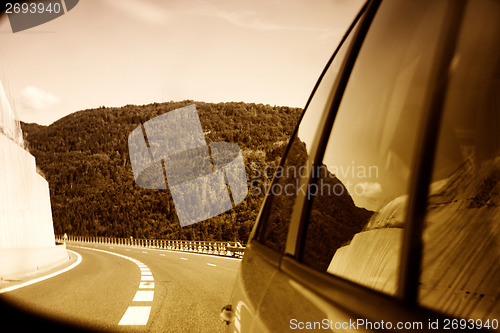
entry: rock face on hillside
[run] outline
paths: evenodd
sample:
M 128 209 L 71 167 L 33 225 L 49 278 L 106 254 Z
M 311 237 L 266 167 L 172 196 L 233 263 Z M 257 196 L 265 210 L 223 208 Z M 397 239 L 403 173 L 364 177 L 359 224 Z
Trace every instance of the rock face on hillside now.
M 500 254 L 499 249 L 500 240 L 500 157 L 477 165 L 467 162 L 460 166 L 450 177 L 436 181 L 431 186 L 423 235 L 423 253 L 419 300 L 425 306 L 438 306 L 439 310 L 458 318 L 462 317 L 485 320 L 498 317 L 500 310 L 498 299 L 500 295 L 499 283 L 500 279 Z M 407 196 L 401 196 L 392 201 L 377 214 L 373 215 L 365 229 L 355 235 L 351 243 L 337 250 L 328 267 L 329 272 L 375 289 L 391 294 L 396 292 L 400 249 L 404 223 L 400 212 L 404 210 L 407 200 Z
M 466 162 L 452 175 L 434 188 L 429 200 L 427 223 L 423 233 L 424 244 L 433 244 L 424 248 L 423 267 L 426 267 L 421 277 L 422 289 L 420 297 L 423 304 L 439 304 L 442 310 L 454 316 L 478 319 L 497 318 L 500 312 L 500 305 L 498 301 L 500 294 L 499 284 L 500 278 L 500 251 L 498 251 L 500 242 L 500 200 L 500 158 L 496 157 L 476 165 Z

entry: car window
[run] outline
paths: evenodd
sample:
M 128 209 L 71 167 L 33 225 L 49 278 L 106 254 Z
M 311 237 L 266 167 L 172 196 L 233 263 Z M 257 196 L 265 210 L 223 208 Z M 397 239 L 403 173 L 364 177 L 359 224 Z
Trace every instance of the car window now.
M 271 203 L 269 210 L 269 216 L 260 236 L 261 242 L 272 249 L 281 253 L 284 249 L 289 225 L 293 210 L 298 194 L 304 191 L 311 169 L 310 153 L 312 148 L 317 142 L 317 134 L 330 107 L 333 97 L 334 86 L 347 51 L 355 31 L 353 30 L 341 46 L 321 80 L 319 85 L 306 109 L 297 131 L 293 139 L 284 161 L 277 169 L 274 174 L 274 180 L 269 192 Z
M 482 0 L 468 3 L 456 49 L 451 65 L 449 84 L 444 106 L 429 193 L 423 236 L 422 272 L 420 278 L 419 300 L 422 305 L 456 317 L 471 318 L 485 322 L 500 318 L 500 218 L 500 43 L 500 2 Z
M 417 132 L 423 115 L 432 66 L 439 43 L 438 36 L 441 29 L 445 7 L 443 1 L 408 2 L 394 1 L 383 1 L 368 32 L 349 80 L 327 143 L 322 163 L 315 168 L 316 186 L 310 188 L 310 194 L 314 196 L 310 210 L 301 261 L 318 270 L 339 276 L 385 293 L 394 294 L 397 289 L 397 276 L 408 194 L 412 162 L 416 147 Z

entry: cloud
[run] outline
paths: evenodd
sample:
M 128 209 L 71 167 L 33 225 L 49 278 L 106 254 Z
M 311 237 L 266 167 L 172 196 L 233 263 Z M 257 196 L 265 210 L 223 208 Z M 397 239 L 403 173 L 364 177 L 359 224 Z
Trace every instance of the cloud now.
M 362 182 L 364 183 L 359 183 L 355 186 L 361 186 L 363 189 L 362 196 L 366 197 L 371 198 L 376 196 L 382 192 L 382 186 L 377 182 Z
M 227 22 L 235 26 L 246 29 L 266 31 L 291 30 L 309 31 L 322 33 L 328 30 L 323 27 L 315 21 L 310 21 L 303 17 L 297 21 L 297 13 L 309 16 L 303 11 L 309 9 L 300 7 L 301 2 L 295 2 L 287 6 L 281 1 L 258 0 L 254 1 L 239 1 L 193 0 L 188 7 L 180 7 L 186 14 L 216 18 Z M 313 13 L 318 10 L 312 9 Z
M 281 30 L 286 28 L 270 22 L 265 22 L 256 12 L 252 11 L 247 11 L 238 13 L 219 10 L 220 11 L 213 11 L 213 15 L 218 17 L 240 27 L 258 30 Z
M 213 8 L 205 12 L 208 15 L 214 16 L 224 20 L 234 25 L 244 28 L 256 30 L 297 30 L 317 32 L 322 33 L 327 32 L 330 30 L 318 27 L 310 27 L 298 24 L 293 24 L 285 22 L 278 22 L 280 20 L 263 17 L 262 14 L 254 10 L 231 11 Z
M 20 94 L 20 100 L 21 104 L 24 108 L 34 110 L 41 111 L 46 110 L 56 105 L 61 103 L 61 100 L 56 96 L 49 92 L 43 90 L 32 86 L 28 86 L 22 90 Z
M 108 5 L 113 7 L 140 21 L 156 25 L 164 25 L 169 21 L 169 16 L 164 7 L 154 2 L 149 1 L 127 0 L 107 0 Z

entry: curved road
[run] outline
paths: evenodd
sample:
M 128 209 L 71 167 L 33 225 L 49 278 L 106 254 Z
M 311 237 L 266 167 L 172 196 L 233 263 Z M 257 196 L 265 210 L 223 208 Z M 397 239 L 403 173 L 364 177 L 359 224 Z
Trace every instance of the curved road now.
M 221 257 L 143 248 L 78 243 L 66 245 L 68 249 L 76 252 L 82 256 L 82 262 L 72 269 L 43 281 L 1 294 L 0 299 L 9 304 L 29 312 L 74 325 L 75 329 L 80 328 L 110 331 L 179 332 L 222 332 L 225 326 L 219 319 L 220 309 L 229 302 L 229 298 L 240 260 Z

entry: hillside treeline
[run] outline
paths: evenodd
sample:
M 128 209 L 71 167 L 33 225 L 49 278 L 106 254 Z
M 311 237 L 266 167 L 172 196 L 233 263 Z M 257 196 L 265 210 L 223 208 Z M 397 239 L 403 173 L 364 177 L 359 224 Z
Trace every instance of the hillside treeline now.
M 234 102 L 218 104 L 188 101 L 143 105 L 129 105 L 118 108 L 104 107 L 76 112 L 65 117 L 48 126 L 22 123 L 27 150 L 35 156 L 39 171 L 49 182 L 55 234 L 65 233 L 77 235 L 125 237 L 161 239 L 214 240 L 246 242 L 263 198 L 263 191 L 256 190 L 256 186 L 263 186 L 267 179 L 262 171 L 272 169 L 265 166 L 277 166 L 302 109 L 258 104 L 238 103 Z M 161 114 L 195 103 L 207 142 L 232 142 L 238 144 L 242 151 L 249 182 L 252 186 L 246 199 L 234 209 L 205 221 L 181 228 L 175 212 L 175 207 L 169 191 L 151 190 L 142 189 L 135 184 L 129 158 L 128 145 L 128 134 L 142 123 Z

